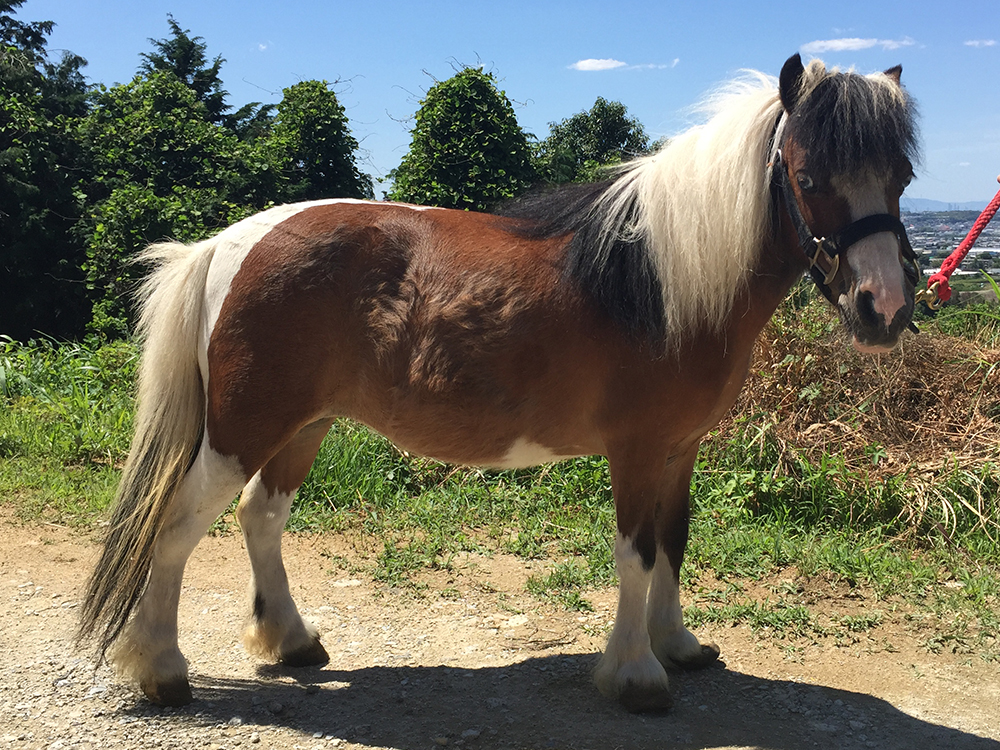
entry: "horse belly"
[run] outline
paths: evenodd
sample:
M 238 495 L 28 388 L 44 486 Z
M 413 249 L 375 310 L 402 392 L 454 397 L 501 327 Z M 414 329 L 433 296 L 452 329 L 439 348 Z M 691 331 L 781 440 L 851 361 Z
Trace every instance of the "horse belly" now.
M 402 403 L 372 412 L 347 414 L 383 435 L 403 450 L 448 463 L 504 469 L 525 468 L 575 457 L 603 452 L 602 442 L 584 418 L 557 408 L 540 409 L 504 410 L 486 402 L 472 399 L 455 400 L 438 398 L 414 403 Z
M 519 437 L 511 444 L 503 458 L 496 462 L 487 465 L 498 468 L 509 469 L 525 468 L 547 463 L 552 463 L 576 457 L 583 454 L 574 452 L 568 455 L 560 455 L 549 448 L 524 437 Z

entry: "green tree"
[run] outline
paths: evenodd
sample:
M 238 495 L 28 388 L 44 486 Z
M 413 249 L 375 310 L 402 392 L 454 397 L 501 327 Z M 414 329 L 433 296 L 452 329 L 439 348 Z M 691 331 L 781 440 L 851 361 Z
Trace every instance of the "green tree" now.
M 271 146 L 280 165 L 282 181 L 281 199 L 285 201 L 309 200 L 330 197 L 374 198 L 371 176 L 359 172 L 355 158 L 358 143 L 350 132 L 345 111 L 326 81 L 309 80 L 283 90 L 283 99 L 278 106 L 270 137 Z
M 185 241 L 200 239 L 265 206 L 278 190 L 271 156 L 263 143 L 242 141 L 231 131 L 212 122 L 210 113 L 192 90 L 171 73 L 159 72 L 110 89 L 102 88 L 95 97 L 93 109 L 79 129 L 92 178 L 86 188 L 87 214 L 78 226 L 87 254 L 85 269 L 94 300 L 91 329 L 114 337 L 128 332 L 130 294 L 140 271 L 127 261 L 148 243 L 167 238 Z
M 192 37 L 190 30 L 183 29 L 172 15 L 168 14 L 171 36 L 164 39 L 148 39 L 156 51 L 140 54 L 144 62 L 140 65 L 139 74 L 148 77 L 157 72 L 171 73 L 192 90 L 197 98 L 205 107 L 211 122 L 228 127 L 244 139 L 251 139 L 262 136 L 268 129 L 275 105 L 262 105 L 259 101 L 246 104 L 234 113 L 227 114 L 232 107 L 225 101 L 229 94 L 223 88 L 220 72 L 225 59 L 218 55 L 208 63 L 207 45 L 201 36 Z
M 207 47 L 202 37 L 190 37 L 190 30 L 182 29 L 173 16 L 168 14 L 171 36 L 165 39 L 148 39 L 157 51 L 140 54 L 143 61 L 138 72 L 146 78 L 158 72 L 171 73 L 192 90 L 197 98 L 205 107 L 209 121 L 218 124 L 223 124 L 226 119 L 225 113 L 231 108 L 225 101 L 228 94 L 222 87 L 220 72 L 224 59 L 217 55 L 210 65 L 207 56 Z
M 75 140 L 75 125 L 86 112 L 87 87 L 80 71 L 87 61 L 67 52 L 55 64 L 49 60 L 45 42 L 54 25 L 49 21 L 26 23 L 16 20 L 12 13 L 24 0 L 0 0 L 0 300 L 0 333 L 24 340 L 39 331 L 59 337 L 72 337 L 82 330 L 86 306 L 81 268 L 82 252 L 71 231 L 78 213 L 79 156 Z
M 497 90 L 494 76 L 477 68 L 466 67 L 451 78 L 431 87 L 418 110 L 410 148 L 398 168 L 389 173 L 395 184 L 388 196 L 391 200 L 474 210 L 483 210 L 502 200 L 513 197 L 531 185 L 536 177 L 526 136 L 517 123 L 512 106 L 504 92 Z
M 537 146 L 535 154 L 536 167 L 540 176 L 547 182 L 558 184 L 568 182 L 586 182 L 600 177 L 602 167 L 619 163 L 650 151 L 650 140 L 638 119 L 628 117 L 626 108 L 623 104 L 598 97 L 593 107 L 588 112 L 581 112 L 558 123 L 550 123 L 550 135 Z

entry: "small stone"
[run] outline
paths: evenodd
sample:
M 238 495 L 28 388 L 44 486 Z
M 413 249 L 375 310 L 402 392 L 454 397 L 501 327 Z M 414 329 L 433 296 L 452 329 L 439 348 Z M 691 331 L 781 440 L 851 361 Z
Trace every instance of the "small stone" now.
M 852 730 L 857 731 L 863 730 L 866 726 L 864 722 L 855 720 L 850 720 L 849 724 Z
M 463 731 L 461 735 L 463 739 L 476 739 L 481 735 L 481 731 L 477 729 L 468 729 Z
M 228 725 L 235 727 L 241 726 L 243 723 L 243 719 L 239 716 L 234 716 L 228 720 Z
M 250 734 L 249 740 L 251 744 L 260 744 L 261 740 L 260 734 L 255 731 Z
M 314 695 L 320 693 L 320 687 L 315 684 L 310 684 L 306 687 L 305 691 L 307 695 Z
M 275 701 L 268 704 L 268 710 L 273 714 L 278 714 L 282 713 L 286 709 L 282 703 Z
M 445 748 L 449 743 L 449 739 L 444 736 L 438 736 L 434 738 L 434 743 L 440 746 Z

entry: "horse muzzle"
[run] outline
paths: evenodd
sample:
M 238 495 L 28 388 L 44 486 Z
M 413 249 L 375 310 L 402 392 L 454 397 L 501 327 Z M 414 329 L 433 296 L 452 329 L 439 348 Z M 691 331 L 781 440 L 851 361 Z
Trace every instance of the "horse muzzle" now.
M 870 354 L 887 352 L 895 347 L 903 331 L 910 327 L 914 308 L 914 293 L 912 287 L 904 286 L 904 304 L 896 309 L 894 313 L 886 313 L 877 309 L 876 294 L 869 290 L 862 290 L 856 285 L 848 292 L 839 296 L 837 307 L 842 323 L 851 336 L 854 348 L 861 352 Z

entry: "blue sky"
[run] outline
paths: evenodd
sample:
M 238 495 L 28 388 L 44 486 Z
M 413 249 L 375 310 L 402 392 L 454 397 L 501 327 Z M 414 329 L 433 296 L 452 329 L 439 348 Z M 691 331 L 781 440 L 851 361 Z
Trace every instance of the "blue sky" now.
M 360 167 L 378 179 L 397 166 L 408 148 L 411 119 L 428 87 L 469 63 L 492 71 L 513 103 L 521 127 L 543 139 L 550 123 L 590 108 L 598 96 L 622 102 L 653 137 L 673 135 L 691 124 L 690 108 L 704 93 L 748 67 L 777 76 L 784 59 L 795 52 L 866 73 L 903 64 L 903 81 L 920 106 L 924 160 L 907 195 L 953 202 L 988 200 L 996 192 L 1000 161 L 1000 13 L 996 0 L 933 3 L 883 1 L 801 2 L 592 2 L 450 1 L 308 0 L 217 2 L 210 0 L 28 0 L 16 13 L 21 21 L 50 20 L 56 23 L 49 48 L 72 50 L 90 61 L 85 71 L 91 82 L 109 85 L 130 81 L 151 39 L 168 36 L 167 13 L 207 43 L 210 56 L 223 56 L 222 78 L 234 107 L 251 101 L 278 102 L 282 88 L 312 78 L 332 81 L 361 146 Z

